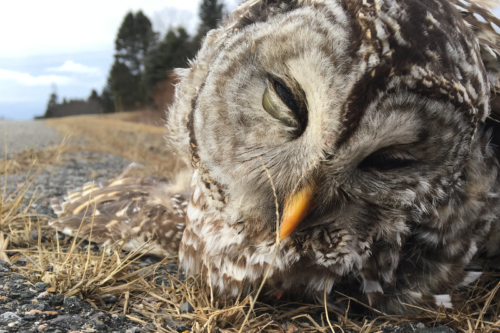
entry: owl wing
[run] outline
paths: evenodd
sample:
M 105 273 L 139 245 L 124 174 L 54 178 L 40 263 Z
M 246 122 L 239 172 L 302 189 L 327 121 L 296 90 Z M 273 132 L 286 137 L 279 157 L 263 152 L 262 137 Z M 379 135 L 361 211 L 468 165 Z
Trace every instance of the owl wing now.
M 495 0 L 451 0 L 461 13 L 467 25 L 471 28 L 478 38 L 481 50 L 481 57 L 486 69 L 490 83 L 492 92 L 491 109 L 491 115 L 495 120 L 500 120 L 500 19 L 493 15 L 490 9 L 498 6 L 500 3 Z
M 163 179 L 151 177 L 137 177 L 125 178 L 119 177 L 103 183 L 89 183 L 80 188 L 70 192 L 64 197 L 55 198 L 51 199 L 51 205 L 58 218 L 50 222 L 51 226 L 68 235 L 92 240 L 102 246 L 111 245 L 120 240 L 125 240 L 124 249 L 131 251 L 137 249 L 149 241 L 149 253 L 162 256 L 177 256 L 180 241 L 185 225 L 185 211 L 187 204 L 185 193 L 172 193 L 172 184 Z

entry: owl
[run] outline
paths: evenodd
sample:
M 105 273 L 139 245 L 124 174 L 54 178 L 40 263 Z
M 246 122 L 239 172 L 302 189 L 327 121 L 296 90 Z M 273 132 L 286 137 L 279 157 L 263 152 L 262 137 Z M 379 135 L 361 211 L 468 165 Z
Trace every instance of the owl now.
M 255 291 L 263 281 L 267 295 L 286 295 L 314 300 L 330 292 L 347 280 L 360 292 L 360 298 L 375 308 L 390 313 L 410 313 L 418 307 L 454 305 L 453 295 L 477 279 L 481 273 L 469 269 L 479 255 L 495 256 L 500 250 L 500 197 L 499 130 L 500 100 L 495 97 L 499 84 L 500 22 L 489 11 L 487 2 L 452 0 L 246 0 L 217 29 L 208 33 L 198 54 L 187 69 L 177 70 L 181 79 L 176 88 L 175 102 L 168 111 L 168 141 L 186 164 L 192 187 L 177 196 L 174 183 L 122 178 L 104 186 L 72 193 L 64 205 L 56 205 L 60 217 L 51 225 L 74 235 L 80 225 L 84 208 L 93 206 L 94 232 L 98 229 L 101 243 L 126 237 L 131 250 L 151 238 L 159 255 L 176 255 L 188 276 L 203 273 L 220 299 L 232 300 Z M 90 219 L 85 217 L 80 236 L 89 235 Z

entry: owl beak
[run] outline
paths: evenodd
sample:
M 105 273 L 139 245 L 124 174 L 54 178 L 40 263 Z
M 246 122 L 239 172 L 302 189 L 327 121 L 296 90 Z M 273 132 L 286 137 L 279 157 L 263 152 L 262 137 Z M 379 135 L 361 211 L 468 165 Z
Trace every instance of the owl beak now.
M 300 224 L 310 211 L 311 203 L 315 187 L 312 183 L 309 185 L 304 187 L 299 191 L 288 196 L 285 202 L 285 206 L 279 235 L 279 239 L 282 240 L 289 236 L 298 226 Z

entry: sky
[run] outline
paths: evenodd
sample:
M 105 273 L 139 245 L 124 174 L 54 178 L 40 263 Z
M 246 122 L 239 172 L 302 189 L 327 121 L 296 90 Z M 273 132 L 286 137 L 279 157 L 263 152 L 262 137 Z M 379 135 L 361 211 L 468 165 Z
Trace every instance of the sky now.
M 193 34 L 198 23 L 197 12 L 200 0 L 91 0 L 79 1 L 57 0 L 27 0 L 23 1 L 2 1 L 0 16 L 0 118 L 25 120 L 44 113 L 50 93 L 56 92 L 61 100 L 64 97 L 68 99 L 87 98 L 93 88 L 100 92 L 105 83 L 107 75 L 113 61 L 114 45 L 115 36 L 122 21 L 127 12 L 142 10 L 151 20 L 156 31 L 164 34 L 170 26 L 182 24 Z M 228 10 L 234 9 L 240 0 L 224 0 Z M 500 9 L 496 9 L 495 14 L 500 17 Z
M 21 120 L 30 119 L 37 115 L 43 115 L 50 95 L 54 91 L 62 98 L 72 99 L 89 97 L 92 88 L 100 92 L 105 84 L 108 72 L 113 62 L 114 42 L 118 30 L 127 12 L 142 10 L 151 20 L 155 31 L 163 33 L 171 26 L 184 25 L 193 34 L 198 23 L 197 12 L 200 0 L 94 0 L 78 1 L 56 0 L 28 0 L 24 1 L 2 1 L 0 15 L 0 118 Z M 225 0 L 228 10 L 236 7 L 238 0 Z

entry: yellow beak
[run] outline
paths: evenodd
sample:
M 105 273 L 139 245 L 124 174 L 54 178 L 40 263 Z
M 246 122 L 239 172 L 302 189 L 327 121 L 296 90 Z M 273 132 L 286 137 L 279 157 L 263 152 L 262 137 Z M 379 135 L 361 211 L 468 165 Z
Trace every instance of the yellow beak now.
M 303 220 L 310 211 L 311 203 L 315 186 L 311 184 L 303 188 L 299 191 L 288 196 L 285 202 L 285 206 L 283 214 L 283 217 L 280 229 L 279 239 L 282 240 L 289 236 L 298 226 Z

